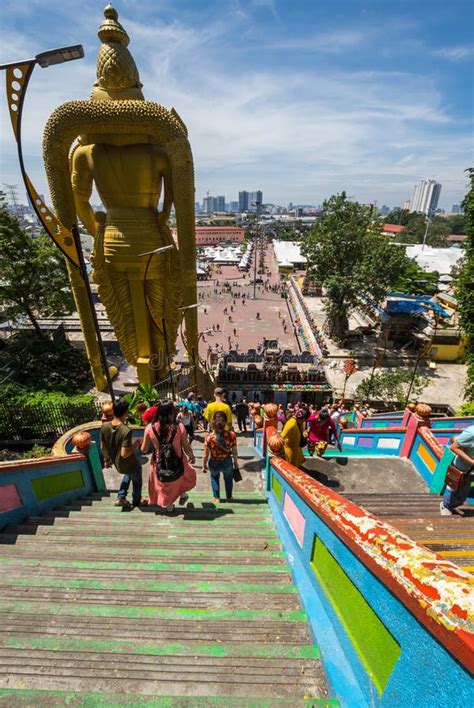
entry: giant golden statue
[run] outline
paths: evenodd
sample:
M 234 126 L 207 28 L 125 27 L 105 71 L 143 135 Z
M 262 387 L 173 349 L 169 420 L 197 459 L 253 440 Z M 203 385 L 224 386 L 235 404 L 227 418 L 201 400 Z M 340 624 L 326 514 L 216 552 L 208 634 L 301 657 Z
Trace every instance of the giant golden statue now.
M 129 37 L 120 23 L 115 9 L 109 4 L 104 11 L 105 19 L 98 32 L 101 43 L 97 61 L 97 78 L 90 100 L 69 102 L 57 107 L 48 121 L 44 136 L 44 158 L 52 200 L 60 221 L 69 228 L 80 219 L 94 239 L 93 277 L 123 353 L 129 363 L 137 367 L 139 381 L 147 384 L 167 375 L 169 356 L 173 357 L 181 316 L 180 308 L 196 303 L 196 255 L 194 221 L 194 180 L 192 154 L 184 124 L 174 109 L 168 111 L 158 104 L 144 100 L 136 65 L 128 49 Z M 78 274 L 70 267 L 71 282 L 84 334 L 87 351 L 97 386 L 102 389 L 105 384 L 84 285 Z M 185 309 L 186 347 L 197 352 L 197 310 Z M 178 235 L 178 249 L 174 244 L 168 224 L 171 209 L 174 204 Z M 90 200 L 94 185 L 107 212 L 93 212 Z M 173 247 L 150 257 L 140 255 L 168 245 Z

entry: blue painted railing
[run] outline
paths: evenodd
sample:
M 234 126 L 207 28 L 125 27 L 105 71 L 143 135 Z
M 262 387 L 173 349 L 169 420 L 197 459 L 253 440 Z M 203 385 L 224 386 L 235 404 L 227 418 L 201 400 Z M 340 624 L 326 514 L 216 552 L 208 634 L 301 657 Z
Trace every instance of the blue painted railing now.
M 389 429 L 371 428 L 360 428 L 356 429 L 347 429 L 341 432 L 341 439 L 343 450 L 351 454 L 357 453 L 363 456 L 367 456 L 388 455 L 395 456 L 399 455 L 403 440 L 404 434 L 404 429 L 398 428 Z
M 402 416 L 392 416 L 388 417 L 383 417 L 377 418 L 373 417 L 369 418 L 365 418 L 360 424 L 360 428 L 364 429 L 367 428 L 385 428 L 400 427 L 402 419 Z
M 472 623 L 474 618 L 465 593 L 469 591 L 469 574 L 415 543 L 397 531 L 277 457 L 267 459 L 267 493 L 270 506 L 297 585 L 319 647 L 332 694 L 345 706 L 414 706 L 430 708 L 435 705 L 470 705 L 472 697 L 472 681 L 470 673 L 474 665 Z
M 74 453 L 64 457 L 50 457 L 16 462 L 0 463 L 0 529 L 11 523 L 18 523 L 28 516 L 34 516 L 96 491 L 93 473 L 85 455 Z

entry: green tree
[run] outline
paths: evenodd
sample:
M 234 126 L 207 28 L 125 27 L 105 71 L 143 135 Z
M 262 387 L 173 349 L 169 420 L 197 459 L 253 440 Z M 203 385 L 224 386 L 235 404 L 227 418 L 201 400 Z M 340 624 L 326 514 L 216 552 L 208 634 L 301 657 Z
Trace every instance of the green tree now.
M 357 397 L 364 400 L 371 399 L 388 401 L 395 401 L 403 405 L 405 401 L 413 376 L 413 372 L 408 369 L 400 369 L 392 371 L 376 373 L 373 377 L 369 376 L 362 381 L 357 387 L 355 392 Z M 428 379 L 415 375 L 410 395 L 416 400 L 428 383 Z
M 403 271 L 393 285 L 394 290 L 410 294 L 421 295 L 434 295 L 438 290 L 439 272 L 427 272 L 420 267 L 414 259 L 408 258 L 407 257 Z
M 36 237 L 20 227 L 17 218 L 8 212 L 5 206 L 3 195 L 0 195 L 0 304 L 4 317 L 15 321 L 20 317 L 28 318 L 38 336 L 43 335 L 37 320 L 42 317 L 59 317 L 73 310 L 73 302 L 64 258 L 48 236 L 44 233 Z
M 470 188 L 463 202 L 465 221 L 465 232 L 468 237 L 463 246 L 465 253 L 465 258 L 457 282 L 456 296 L 459 303 L 460 320 L 461 326 L 467 337 L 466 355 L 467 373 L 465 392 L 465 398 L 470 401 L 474 401 L 474 168 L 470 168 L 468 172 L 470 181 Z
M 448 223 L 449 227 L 449 233 L 458 235 L 466 233 L 465 226 L 465 218 L 464 214 L 456 214 L 446 218 L 446 222 Z
M 308 260 L 308 267 L 312 268 L 326 292 L 326 310 L 328 317 L 334 325 L 336 337 L 343 342 L 348 326 L 348 315 L 351 308 L 365 303 L 367 299 L 376 304 L 382 301 L 404 270 L 406 259 L 403 249 L 394 246 L 381 234 L 380 227 L 372 224 L 372 208 L 348 200 L 344 192 L 326 200 L 323 209 L 323 216 L 316 226 L 304 239 L 302 249 Z
M 405 227 L 405 231 L 400 234 L 398 240 L 404 243 L 411 244 L 422 243 L 425 235 L 427 224 L 427 219 L 424 213 L 416 212 L 411 213 L 406 210 L 400 209 L 395 209 L 386 216 L 384 220 L 385 223 L 399 224 Z M 434 216 L 430 221 L 428 228 L 427 239 L 427 244 L 433 246 L 442 246 L 447 245 L 446 238 L 450 233 L 455 233 L 452 229 L 452 225 L 449 219 L 441 216 Z

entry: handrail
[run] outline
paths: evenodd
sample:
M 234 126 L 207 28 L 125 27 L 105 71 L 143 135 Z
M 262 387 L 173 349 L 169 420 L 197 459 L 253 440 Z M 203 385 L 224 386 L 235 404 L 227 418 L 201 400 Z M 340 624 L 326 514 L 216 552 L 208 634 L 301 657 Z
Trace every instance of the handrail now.
M 300 497 L 327 525 L 374 575 L 413 613 L 418 620 L 469 671 L 474 672 L 474 607 L 473 576 L 437 554 L 418 544 L 394 527 L 337 493 L 314 480 L 298 468 L 279 457 L 273 456 L 268 462 Z M 269 437 L 277 431 L 270 427 L 267 432 Z

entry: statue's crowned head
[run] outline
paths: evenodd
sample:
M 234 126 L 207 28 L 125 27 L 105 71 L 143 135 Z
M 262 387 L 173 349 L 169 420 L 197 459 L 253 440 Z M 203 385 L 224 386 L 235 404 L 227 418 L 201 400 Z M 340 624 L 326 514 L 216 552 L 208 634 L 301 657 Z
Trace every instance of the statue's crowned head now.
M 99 52 L 97 60 L 97 78 L 91 96 L 91 100 L 99 101 L 130 100 L 143 100 L 142 87 L 135 62 L 127 47 L 130 41 L 126 31 L 118 21 L 118 13 L 109 3 L 104 10 L 104 20 L 99 29 L 98 36 L 102 43 Z

